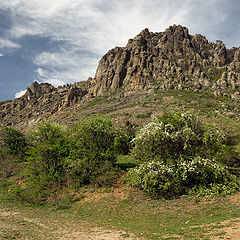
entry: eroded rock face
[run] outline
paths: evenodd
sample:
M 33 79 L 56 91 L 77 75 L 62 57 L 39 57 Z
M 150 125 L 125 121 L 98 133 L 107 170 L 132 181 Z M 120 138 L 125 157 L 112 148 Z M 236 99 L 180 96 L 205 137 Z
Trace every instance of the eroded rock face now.
M 88 97 L 88 90 L 91 86 L 91 78 L 90 80 L 83 82 L 76 83 L 72 85 L 67 85 L 56 88 L 54 88 L 51 84 L 45 83 L 38 84 L 40 83 L 35 82 L 28 88 L 26 92 L 23 96 L 12 101 L 0 105 L 0 126 L 13 126 L 18 123 L 23 122 L 25 125 L 33 121 L 36 123 L 51 116 L 56 113 L 74 105 L 75 107 L 82 104 Z
M 125 47 L 116 47 L 105 54 L 100 61 L 94 78 L 90 78 L 86 81 L 81 82 L 56 88 L 46 83 L 40 83 L 35 82 L 30 86 L 22 97 L 0 105 L 0 125 L 12 125 L 23 122 L 28 123 L 32 121 L 39 121 L 43 118 L 47 118 L 52 115 L 69 108 L 81 107 L 84 103 L 90 101 L 93 97 L 116 91 L 121 87 L 126 95 L 131 94 L 137 91 L 141 91 L 152 92 L 156 90 L 180 89 L 178 90 L 190 89 L 194 91 L 207 91 L 212 93 L 216 96 L 225 96 L 236 100 L 240 100 L 240 48 L 226 49 L 224 43 L 220 41 L 214 43 L 210 42 L 203 36 L 199 34 L 191 36 L 187 28 L 179 25 L 174 25 L 167 28 L 164 32 L 154 33 L 145 28 L 139 35 L 134 38 L 129 40 Z
M 153 33 L 146 29 L 133 39 L 129 40 L 127 45 L 123 48 L 117 47 L 111 50 L 101 59 L 95 75 L 96 84 L 93 90 L 94 95 L 102 95 L 110 91 L 114 91 L 122 86 L 127 91 L 146 90 L 150 88 L 157 82 L 161 85 L 160 89 L 181 89 L 185 88 L 204 89 L 225 89 L 229 87 L 236 90 L 240 85 L 238 72 L 240 59 L 239 48 L 235 48 L 227 51 L 225 45 L 220 41 L 213 43 L 209 42 L 205 37 L 199 34 L 192 36 L 189 33 L 187 28 L 180 26 L 173 25 L 161 33 Z M 222 73 L 229 76 L 227 79 L 222 78 L 216 79 L 216 76 Z

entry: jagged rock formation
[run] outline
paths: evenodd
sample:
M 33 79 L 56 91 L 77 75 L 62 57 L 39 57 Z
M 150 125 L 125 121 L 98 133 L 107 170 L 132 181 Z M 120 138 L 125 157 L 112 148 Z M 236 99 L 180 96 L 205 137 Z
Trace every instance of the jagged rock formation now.
M 104 94 L 110 90 L 114 91 L 118 88 L 123 87 L 126 91 L 147 90 L 157 84 L 160 89 L 177 89 L 192 88 L 198 90 L 202 89 L 215 91 L 215 95 L 226 95 L 235 97 L 239 96 L 238 91 L 234 96 L 234 90 L 238 89 L 240 85 L 239 60 L 240 49 L 238 48 L 227 50 L 223 42 L 219 41 L 215 43 L 208 42 L 206 38 L 199 34 L 192 36 L 189 33 L 187 28 L 174 25 L 160 33 L 154 33 L 150 32 L 146 29 L 133 39 L 130 39 L 125 47 L 121 48 L 117 47 L 111 50 L 101 59 L 95 76 L 96 84 L 93 91 L 94 95 L 100 95 Z
M 145 28 L 139 35 L 132 39 L 130 39 L 125 47 L 117 47 L 106 53 L 100 61 L 96 73 L 95 78 L 90 78 L 86 81 L 55 88 L 49 84 L 45 83 L 40 84 L 35 82 L 29 87 L 24 95 L 20 98 L 0 105 L 0 125 L 14 125 L 22 121 L 30 122 L 31 120 L 38 121 L 43 118 L 47 118 L 59 111 L 63 111 L 67 108 L 83 106 L 85 102 L 89 102 L 94 97 L 115 91 L 121 87 L 123 90 L 122 96 L 126 96 L 130 92 L 142 91 L 146 92 L 150 91 L 176 89 L 182 90 L 205 91 L 211 92 L 216 96 L 226 96 L 236 100 L 240 100 L 240 48 L 227 49 L 222 41 L 216 41 L 216 43 L 209 42 L 204 36 L 197 34 L 193 36 L 189 34 L 188 29 L 182 26 L 172 25 L 163 32 L 157 33 L 150 32 Z
M 68 107 L 72 105 L 77 105 L 81 106 L 90 96 L 87 91 L 91 88 L 91 78 L 89 81 L 81 82 L 76 83 L 72 85 L 67 85 L 55 88 L 50 84 L 46 83 L 41 83 L 33 82 L 31 86 L 27 90 L 25 94 L 21 97 L 13 100 L 13 101 L 4 103 L 0 105 L 0 115 L 1 125 L 14 125 L 22 121 L 27 121 L 27 122 L 32 120 L 37 121 L 47 118 L 57 112 L 63 110 Z

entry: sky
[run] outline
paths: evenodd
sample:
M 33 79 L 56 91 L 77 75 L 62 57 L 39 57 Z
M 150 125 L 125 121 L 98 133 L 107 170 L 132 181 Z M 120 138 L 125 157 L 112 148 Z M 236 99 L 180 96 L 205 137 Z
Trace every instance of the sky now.
M 161 32 L 171 25 L 178 24 L 187 27 L 192 35 L 199 33 L 205 36 L 210 41 L 222 40 L 228 48 L 240 46 L 240 0 L 234 0 L 118 0 L 0 0 L 0 101 L 12 99 L 21 96 L 33 81 L 48 82 L 55 86 L 86 80 L 90 77 L 94 77 L 98 62 L 105 53 L 116 46 L 125 46 L 129 38 L 134 37 L 146 28 L 153 32 Z

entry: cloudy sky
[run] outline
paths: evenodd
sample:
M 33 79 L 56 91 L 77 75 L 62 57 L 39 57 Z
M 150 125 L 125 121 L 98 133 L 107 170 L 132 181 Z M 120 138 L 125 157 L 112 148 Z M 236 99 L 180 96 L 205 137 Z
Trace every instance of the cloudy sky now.
M 94 76 L 98 62 L 103 54 L 113 47 L 126 45 L 128 39 L 133 37 L 146 27 L 151 31 L 156 32 L 164 31 L 169 25 L 180 24 L 188 27 L 191 34 L 200 33 L 204 35 L 211 41 L 222 40 L 228 48 L 235 46 L 240 46 L 240 0 L 234 0 L 118 0 L 0 0 L 0 100 L 12 99 L 21 95 L 28 86 L 35 80 L 42 82 L 49 82 L 55 86 L 85 80 L 90 76 Z

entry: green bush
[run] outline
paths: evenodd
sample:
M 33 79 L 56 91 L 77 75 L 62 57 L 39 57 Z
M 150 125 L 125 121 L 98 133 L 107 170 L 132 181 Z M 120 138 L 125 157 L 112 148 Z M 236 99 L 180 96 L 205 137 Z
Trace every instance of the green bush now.
M 66 159 L 74 152 L 74 142 L 66 136 L 64 132 L 60 126 L 56 126 L 49 123 L 44 123 L 37 128 L 37 130 L 32 133 L 30 138 L 31 140 L 31 145 L 27 153 L 26 162 L 25 184 L 23 188 L 21 193 L 23 198 L 29 201 L 36 202 L 40 202 L 45 200 L 59 188 L 67 185 L 68 176 L 67 173 Z
M 16 129 L 9 127 L 5 127 L 0 130 L 0 176 L 4 178 L 6 178 L 17 172 L 21 167 L 21 162 L 23 162 L 26 156 L 26 152 L 28 148 L 28 143 L 26 138 L 24 134 L 20 131 Z
M 79 150 L 78 154 L 85 156 L 91 157 L 91 159 L 97 159 L 97 161 L 102 161 L 109 160 L 112 162 L 116 162 L 116 156 L 115 156 L 118 151 L 125 151 L 121 147 L 124 143 L 126 136 L 120 131 L 113 126 L 111 120 L 105 117 L 101 116 L 96 117 L 82 120 L 75 125 L 70 128 L 71 136 L 76 142 Z
M 230 194 L 240 189 L 240 182 L 236 176 L 230 174 L 226 167 L 220 164 L 214 160 L 206 159 L 199 157 L 194 157 L 196 158 L 185 160 L 181 157 L 177 164 L 166 164 L 163 162 L 152 162 L 144 163 L 128 172 L 127 176 L 127 180 L 130 185 L 138 187 L 151 194 L 154 194 L 163 197 L 171 197 L 192 192 L 202 196 Z
M 140 160 L 143 164 L 129 171 L 127 177 L 129 184 L 140 187 L 148 193 L 155 194 L 166 197 L 185 194 L 192 192 L 202 195 L 221 194 L 226 194 L 231 193 L 239 189 L 240 184 L 236 176 L 230 174 L 227 169 L 223 164 L 230 150 L 225 144 L 226 139 L 222 131 L 216 127 L 202 123 L 194 114 L 189 112 L 185 113 L 176 113 L 166 114 L 154 119 L 148 124 L 141 128 L 133 140 L 134 146 L 132 154 L 136 160 Z
M 139 187 L 148 193 L 156 195 L 165 197 L 169 197 L 174 195 L 178 195 L 185 192 L 185 190 L 178 172 L 176 172 L 173 165 L 167 165 L 161 162 L 149 162 L 141 164 L 137 167 L 130 169 L 127 175 L 127 181 L 130 185 L 135 187 Z
M 28 145 L 27 140 L 24 134 L 20 131 L 16 129 L 9 127 L 5 127 L 1 129 L 0 134 L 0 149 L 5 149 L 9 154 L 17 156 L 17 155 L 22 158 L 25 154 L 27 150 Z
M 149 123 L 140 129 L 136 136 L 132 141 L 134 145 L 132 153 L 135 158 L 143 162 L 148 161 L 158 161 L 173 162 L 181 156 L 195 156 L 199 155 L 203 157 L 213 156 L 217 153 L 221 152 L 224 146 L 225 137 L 222 131 L 216 127 L 204 124 L 193 114 L 191 112 L 183 113 L 168 113 L 154 119 Z
M 120 131 L 113 126 L 111 121 L 107 118 L 100 116 L 95 117 L 97 118 L 92 118 L 83 120 L 78 123 L 70 128 L 71 137 L 76 143 L 76 149 L 75 154 L 68 159 L 68 164 L 70 173 L 76 179 L 79 184 L 95 183 L 100 185 L 105 184 L 101 181 L 97 183 L 96 179 L 100 179 L 104 172 L 115 172 L 114 168 L 116 161 L 116 154 L 121 151 L 125 149 L 124 143 L 125 135 Z
M 71 155 L 74 149 L 74 142 L 67 138 L 64 133 L 60 126 L 56 126 L 46 123 L 47 124 L 40 125 L 37 130 L 33 133 L 32 138 L 32 144 L 28 152 L 27 162 L 28 172 L 30 174 L 31 178 L 36 180 L 36 184 L 39 180 L 41 183 L 46 182 L 47 184 L 52 181 L 54 182 L 65 183 L 66 179 L 66 172 L 65 159 Z
M 21 192 L 17 191 L 19 198 L 25 199 L 32 202 L 40 202 L 45 201 L 51 196 L 55 194 L 61 189 L 65 187 L 72 187 L 77 188 L 88 184 L 92 184 L 100 186 L 112 184 L 118 174 L 118 170 L 115 165 L 116 159 L 116 153 L 120 151 L 125 136 L 118 129 L 114 128 L 110 120 L 102 117 L 90 118 L 92 119 L 83 120 L 76 124 L 65 129 L 59 126 L 55 126 L 49 123 L 41 124 L 36 131 L 31 134 L 31 145 L 27 153 L 26 162 L 27 173 L 26 173 L 24 186 Z

